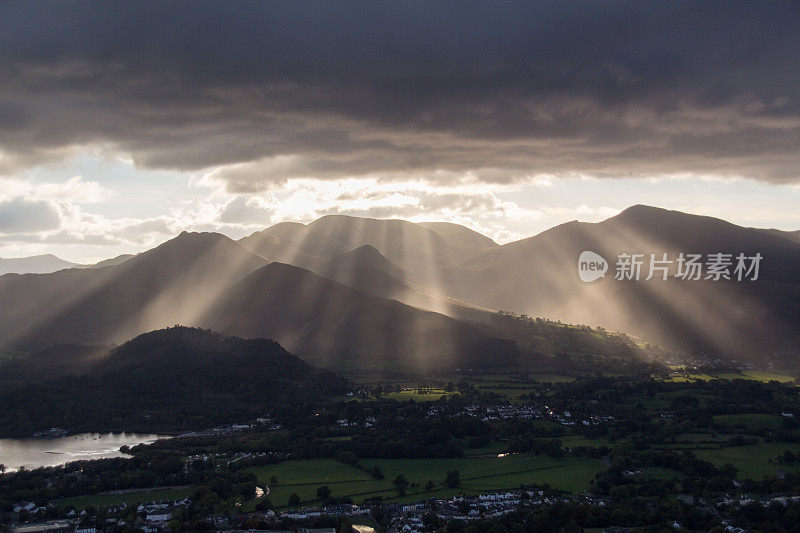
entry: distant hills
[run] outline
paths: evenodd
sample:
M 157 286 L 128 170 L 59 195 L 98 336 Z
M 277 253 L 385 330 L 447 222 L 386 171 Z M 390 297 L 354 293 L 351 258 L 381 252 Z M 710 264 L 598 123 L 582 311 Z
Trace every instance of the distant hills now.
M 34 430 L 52 427 L 65 427 L 77 432 L 102 428 L 156 431 L 170 431 L 205 428 L 218 424 L 229 424 L 232 420 L 245 421 L 276 412 L 287 406 L 304 404 L 346 392 L 351 385 L 334 373 L 317 369 L 283 349 L 279 344 L 267 339 L 242 339 L 193 328 L 175 327 L 141 335 L 118 347 L 95 354 L 87 360 L 86 353 L 76 349 L 58 349 L 58 354 L 39 353 L 39 360 L 58 357 L 74 362 L 72 372 L 14 386 L 7 378 L 0 378 L 0 435 L 30 435 Z
M 92 269 L 70 269 L 44 275 L 6 275 L 0 281 L 0 322 L 0 347 L 29 350 L 49 344 L 122 342 L 144 332 L 176 324 L 203 326 L 232 336 L 273 338 L 301 357 L 336 368 L 410 369 L 477 368 L 551 364 L 560 357 L 588 349 L 586 356 L 613 356 L 617 340 L 590 343 L 588 336 L 606 338 L 596 330 L 573 329 L 574 343 L 557 328 L 532 328 L 521 321 L 498 320 L 497 309 L 569 323 L 592 324 L 632 334 L 669 348 L 736 359 L 800 361 L 800 245 L 796 233 L 740 227 L 718 219 L 645 206 L 634 206 L 601 223 L 568 222 L 528 239 L 500 245 L 472 230 L 453 224 L 327 216 L 309 224 L 281 223 L 236 241 L 215 233 L 185 233 L 149 251 Z M 622 252 L 652 254 L 700 253 L 763 254 L 758 281 L 614 281 L 615 259 Z M 610 269 L 605 278 L 589 284 L 579 281 L 577 257 L 588 249 L 608 259 Z
M 45 254 L 41 255 L 19 258 L 0 258 L 0 275 L 10 274 L 46 274 L 72 268 L 101 268 L 105 266 L 118 265 L 133 257 L 133 254 L 124 254 L 89 265 L 70 262 L 62 259 L 52 254 Z
M 52 254 L 43 254 L 34 256 L 19 258 L 0 258 L 0 275 L 11 273 L 41 273 L 39 274 L 51 273 L 59 270 L 81 266 L 75 263 L 63 260 Z

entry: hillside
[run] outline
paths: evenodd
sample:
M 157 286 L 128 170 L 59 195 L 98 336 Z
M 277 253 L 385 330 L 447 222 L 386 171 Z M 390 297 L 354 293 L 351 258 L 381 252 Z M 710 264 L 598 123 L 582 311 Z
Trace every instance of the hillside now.
M 418 224 L 435 232 L 450 243 L 466 249 L 471 248 L 476 250 L 493 248 L 499 245 L 488 237 L 482 234 L 458 224 L 443 222 L 423 222 Z
M 320 365 L 342 367 L 349 366 L 398 371 L 439 369 L 466 366 L 497 367 L 513 363 L 519 355 L 514 342 L 497 338 L 488 329 L 466 324 L 440 314 L 418 309 L 341 284 L 295 266 L 273 263 L 258 270 L 233 287 L 199 322 L 201 326 L 244 337 L 267 337 L 275 339 L 298 355 L 309 357 Z
M 759 231 L 762 231 L 772 235 L 784 238 L 797 243 L 800 243 L 800 230 L 796 231 L 785 231 L 774 229 L 763 229 Z
M 399 301 L 411 306 L 443 314 L 457 319 L 484 324 L 490 323 L 495 312 L 488 309 L 477 307 L 466 302 L 453 298 L 422 285 L 403 269 L 389 260 L 369 244 L 337 256 L 313 269 L 315 273 L 343 284 L 380 297 Z
M 97 343 L 120 342 L 144 332 L 178 323 L 189 324 L 217 299 L 228 286 L 267 263 L 264 259 L 246 250 L 227 237 L 211 233 L 183 233 L 177 237 L 120 264 L 94 269 L 70 269 L 47 275 L 9 275 L 0 277 L 0 300 L 6 304 L 0 307 L 0 346 L 32 347 L 63 343 Z
M 447 292 L 472 303 L 576 323 L 597 324 L 638 335 L 663 345 L 733 357 L 757 359 L 777 353 L 797 354 L 800 348 L 798 327 L 800 316 L 800 245 L 760 230 L 740 227 L 721 220 L 644 206 L 635 206 L 601 223 L 568 222 L 533 237 L 492 249 L 446 272 Z M 764 257 L 757 282 L 660 280 L 619 282 L 613 280 L 616 258 L 621 252 L 669 254 L 674 258 L 679 252 L 708 254 L 720 252 L 751 255 L 760 252 Z M 596 252 L 610 261 L 610 269 L 605 278 L 589 284 L 581 282 L 577 274 L 577 258 L 584 249 Z
M 0 433 L 7 435 L 30 435 L 34 430 L 62 426 L 73 431 L 145 428 L 149 431 L 169 431 L 206 428 L 218 424 L 250 420 L 286 406 L 316 401 L 348 390 L 347 382 L 330 372 L 317 370 L 285 350 L 278 343 L 265 339 L 240 339 L 193 328 L 176 327 L 144 334 L 106 353 L 75 374 L 12 388 L 5 386 L 0 394 Z
M 294 223 L 281 223 L 262 231 L 256 232 L 237 241 L 241 246 L 263 257 L 269 261 L 290 263 L 298 266 L 307 267 L 319 264 L 329 257 L 346 251 L 341 247 L 330 243 L 314 243 L 308 242 L 297 232 L 302 232 L 303 225 Z
M 115 257 L 100 261 L 89 267 L 90 268 L 100 268 L 108 266 L 115 266 L 121 264 L 135 256 L 133 254 L 122 254 Z

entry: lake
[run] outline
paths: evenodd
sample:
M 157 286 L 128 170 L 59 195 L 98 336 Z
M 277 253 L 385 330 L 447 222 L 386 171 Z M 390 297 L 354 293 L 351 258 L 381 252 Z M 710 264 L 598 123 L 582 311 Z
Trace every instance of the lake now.
M 170 438 L 167 436 L 152 434 L 116 433 L 100 434 L 94 433 L 88 433 L 56 438 L 0 439 L 0 464 L 4 464 L 8 470 L 17 470 L 21 465 L 29 469 L 44 466 L 56 466 L 72 461 L 119 457 L 126 456 L 118 451 L 122 445 L 134 446 L 141 443 L 151 443 L 161 438 Z

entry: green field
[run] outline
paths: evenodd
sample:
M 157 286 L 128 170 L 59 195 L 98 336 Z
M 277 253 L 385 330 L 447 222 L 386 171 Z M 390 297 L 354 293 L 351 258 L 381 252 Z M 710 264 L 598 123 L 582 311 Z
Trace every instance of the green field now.
M 318 487 L 325 485 L 330 487 L 334 497 L 351 497 L 357 504 L 366 498 L 378 496 L 390 501 L 412 501 L 441 496 L 450 496 L 460 493 L 475 494 L 488 491 L 518 488 L 522 484 L 546 484 L 568 492 L 579 492 L 587 488 L 596 474 L 604 469 L 602 461 L 588 458 L 567 458 L 563 460 L 531 454 L 516 454 L 503 457 L 496 456 L 437 459 L 364 459 L 361 464 L 366 468 L 379 467 L 385 476 L 383 480 L 374 480 L 360 469 L 331 460 L 288 461 L 284 463 L 251 469 L 261 483 L 268 485 L 271 477 L 276 476 L 278 483 L 270 486 L 269 498 L 275 506 L 285 506 L 291 494 L 295 493 L 305 502 L 314 501 Z M 411 483 L 404 498 L 399 498 L 391 480 L 402 474 Z M 461 487 L 454 489 L 445 487 L 444 482 L 448 471 L 460 471 Z M 426 492 L 423 487 L 429 480 L 435 484 L 435 491 Z
M 524 373 L 522 374 L 517 373 L 513 374 L 487 374 L 479 378 L 470 378 L 466 380 L 471 384 L 476 387 L 484 386 L 493 387 L 533 385 L 535 383 L 563 383 L 575 381 L 575 378 L 571 376 L 546 373 Z
M 742 373 L 744 375 L 749 378 L 765 382 L 772 381 L 776 381 L 784 383 L 794 381 L 794 377 L 789 375 L 757 370 L 750 370 Z
M 307 459 L 309 460 L 290 461 L 250 469 L 260 481 L 267 483 L 272 476 L 277 477 L 277 486 L 290 485 L 315 484 L 322 485 L 329 483 L 348 482 L 371 479 L 368 474 L 356 468 L 332 459 Z
M 718 379 L 734 380 L 737 379 L 753 379 L 738 372 L 718 372 L 713 375 Z
M 800 452 L 800 444 L 794 443 L 763 443 L 736 447 L 712 448 L 693 450 L 699 458 L 710 462 L 719 468 L 726 463 L 732 464 L 739 470 L 738 477 L 742 479 L 749 478 L 755 480 L 760 480 L 767 476 L 775 476 L 778 470 L 795 471 L 800 470 L 800 466 L 783 465 L 774 460 L 778 455 L 788 450 L 794 453 Z
M 676 436 L 675 441 L 681 443 L 726 443 L 736 436 L 731 434 L 714 435 L 710 433 L 684 433 Z
M 713 417 L 714 422 L 736 426 L 743 426 L 749 429 L 767 428 L 774 429 L 782 427 L 782 416 L 770 414 L 734 414 L 732 415 L 718 415 Z
M 605 437 L 594 439 L 590 439 L 580 435 L 570 435 L 566 436 L 558 437 L 564 447 L 572 448 L 581 446 L 592 447 L 611 446 L 611 441 Z
M 89 505 L 98 506 L 117 505 L 123 503 L 130 505 L 137 505 L 143 502 L 174 500 L 179 500 L 191 496 L 193 492 L 193 488 L 179 488 L 175 489 L 162 489 L 148 490 L 118 494 L 101 494 L 85 496 L 80 496 L 61 499 L 56 502 L 59 508 L 64 508 L 73 507 L 79 510 L 84 508 Z
M 707 381 L 715 379 L 715 376 L 709 374 L 703 373 L 686 373 L 679 375 L 672 376 L 666 381 L 677 382 L 689 382 L 698 380 L 703 381 Z
M 537 419 L 533 420 L 530 420 L 529 423 L 531 427 L 544 429 L 549 430 L 557 430 L 563 432 L 567 431 L 566 427 L 551 420 L 543 419 Z
M 410 400 L 415 401 L 434 401 L 439 399 L 443 396 L 448 396 L 457 395 L 459 392 L 448 392 L 441 388 L 415 388 L 412 390 L 387 393 L 385 397 L 393 400 L 404 401 Z
M 575 378 L 570 376 L 554 374 L 529 374 L 529 379 L 539 382 L 560 383 L 572 382 L 575 381 Z
M 320 486 L 327 485 L 332 488 L 334 496 L 342 496 L 377 490 L 383 487 L 382 483 L 371 478 L 367 473 L 352 466 L 330 459 L 311 459 L 298 461 L 289 461 L 273 465 L 252 468 L 248 470 L 253 472 L 262 484 L 269 487 L 268 497 L 275 506 L 285 506 L 291 494 L 296 493 L 304 503 L 316 499 L 316 491 Z M 277 484 L 269 484 L 273 475 L 277 480 Z
M 531 392 L 531 388 L 513 385 L 508 386 L 498 385 L 481 385 L 479 388 L 482 392 L 493 393 L 511 400 L 515 400 L 524 394 L 528 394 Z
M 750 370 L 741 372 L 725 372 L 695 373 L 689 372 L 679 375 L 671 376 L 667 381 L 678 382 L 688 382 L 696 380 L 706 381 L 714 379 L 736 380 L 734 379 L 754 380 L 763 382 L 776 381 L 783 383 L 793 382 L 795 378 L 789 375 L 757 370 Z
M 669 406 L 669 402 L 666 401 L 661 394 L 651 397 L 644 394 L 634 394 L 625 399 L 628 402 L 635 405 L 640 404 L 647 409 L 664 409 Z

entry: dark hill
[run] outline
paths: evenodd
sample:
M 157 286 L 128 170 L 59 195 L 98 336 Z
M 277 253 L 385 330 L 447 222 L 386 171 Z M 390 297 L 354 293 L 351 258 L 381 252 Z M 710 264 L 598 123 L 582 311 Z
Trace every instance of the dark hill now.
M 79 374 L 57 378 L 4 391 L 0 396 L 0 430 L 3 434 L 28 435 L 38 428 L 65 427 L 73 431 L 96 430 L 127 430 L 168 431 L 207 428 L 216 425 L 247 421 L 287 406 L 312 402 L 347 391 L 348 383 L 331 372 L 316 369 L 288 352 L 272 340 L 225 337 L 209 331 L 183 327 L 174 327 L 144 334 L 108 352 Z

